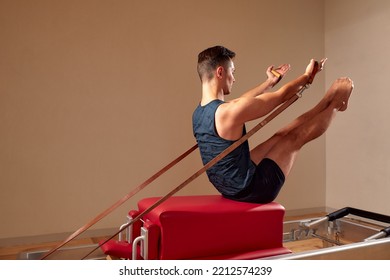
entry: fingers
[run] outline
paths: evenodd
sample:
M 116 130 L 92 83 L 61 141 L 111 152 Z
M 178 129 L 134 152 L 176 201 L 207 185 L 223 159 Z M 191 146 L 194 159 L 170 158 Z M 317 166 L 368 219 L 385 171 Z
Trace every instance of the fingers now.
M 291 68 L 290 64 L 283 64 L 279 66 L 276 69 L 274 69 L 282 75 L 285 75 Z
M 270 82 L 271 80 L 271 87 L 275 86 L 290 69 L 290 65 L 288 64 L 283 64 L 276 68 L 275 69 L 273 65 L 268 67 L 266 71 L 267 76 L 269 80 Z
M 321 59 L 321 60 L 319 64 L 319 68 L 318 71 L 321 71 L 323 68 L 328 58 L 325 58 Z
M 271 66 L 270 66 L 266 69 L 266 73 L 271 73 L 274 67 L 272 64 Z

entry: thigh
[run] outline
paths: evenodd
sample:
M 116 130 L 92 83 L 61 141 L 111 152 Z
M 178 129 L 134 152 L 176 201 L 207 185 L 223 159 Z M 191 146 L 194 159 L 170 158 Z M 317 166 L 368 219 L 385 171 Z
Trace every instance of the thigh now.
M 250 153 L 251 157 L 251 160 L 257 165 L 261 164 L 260 163 L 266 156 L 274 147 L 280 140 L 282 138 L 277 133 L 270 138 L 264 142 L 258 145 L 253 149 L 252 149 Z

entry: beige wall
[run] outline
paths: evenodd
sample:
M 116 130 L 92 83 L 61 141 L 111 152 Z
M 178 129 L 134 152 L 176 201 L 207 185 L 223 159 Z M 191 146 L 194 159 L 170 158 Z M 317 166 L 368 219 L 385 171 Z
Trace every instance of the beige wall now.
M 347 206 L 355 207 L 390 215 L 390 205 L 388 201 L 390 195 L 390 147 L 389 142 L 390 132 L 389 119 L 390 115 L 389 111 L 390 97 L 388 85 L 390 69 L 390 2 L 386 0 L 363 1 L 347 0 L 340 1 L 326 0 L 325 53 L 330 59 L 326 74 L 326 84 L 330 84 L 338 75 L 350 75 L 355 82 L 355 89 L 348 112 L 340 115 L 332 130 L 326 135 L 326 167 L 327 173 L 326 192 L 326 205 L 332 208 L 339 208 Z
M 246 0 L 202 1 L 136 1 L 130 0 L 100 1 L 90 0 L 44 1 L 0 0 L 0 7 L 0 201 L 0 238 L 40 235 L 74 231 L 120 198 L 171 160 L 194 144 L 191 125 L 191 115 L 199 99 L 200 85 L 196 72 L 196 54 L 203 49 L 216 44 L 224 44 L 238 53 L 236 60 L 237 74 L 233 97 L 264 80 L 266 67 L 272 64 L 291 63 L 293 68 L 287 79 L 302 73 L 310 58 L 324 57 L 324 2 L 320 0 L 270 1 Z M 325 207 L 325 138 L 321 137 L 303 150 L 293 171 L 278 200 L 289 210 L 318 207 Z M 94 228 L 117 227 L 140 197 L 165 194 L 202 166 L 197 151 L 176 169 L 128 202 Z M 279 127 L 316 103 L 323 93 L 325 77 L 322 73 L 317 81 L 302 99 L 251 139 L 252 145 L 270 136 Z M 199 194 L 216 193 L 203 175 L 184 189 L 180 194 Z M 348 138 L 348 134 L 340 127 L 331 133 Z M 355 102 L 355 108 L 348 118 L 360 113 Z M 366 71 L 372 75 L 377 68 L 375 64 Z M 384 106 L 378 99 L 371 98 L 370 102 Z M 327 151 L 334 147 L 329 138 Z M 344 152 L 345 157 L 353 152 Z

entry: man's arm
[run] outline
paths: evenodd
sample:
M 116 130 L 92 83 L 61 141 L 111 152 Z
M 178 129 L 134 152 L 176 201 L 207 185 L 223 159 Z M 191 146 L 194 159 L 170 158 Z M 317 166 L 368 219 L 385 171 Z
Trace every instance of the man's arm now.
M 314 60 L 311 60 L 306 69 L 305 73 L 285 85 L 275 92 L 267 92 L 257 95 L 245 94 L 238 98 L 220 105 L 216 113 L 216 123 L 217 131 L 221 137 L 231 140 L 236 140 L 241 136 L 243 123 L 260 118 L 268 114 L 278 106 L 286 101 L 298 92 L 301 88 L 307 84 L 314 68 Z M 324 63 L 324 59 L 321 62 L 321 70 Z
M 248 121 L 257 119 L 266 115 L 278 106 L 288 100 L 305 86 L 308 82 L 313 73 L 316 62 L 312 59 L 311 59 L 305 70 L 304 74 L 289 82 L 276 91 L 274 92 L 267 92 L 257 95 L 245 94 L 238 98 L 226 103 L 224 110 L 226 115 L 234 121 L 235 123 L 242 124 Z M 322 59 L 319 64 L 318 72 L 322 70 L 327 59 Z M 287 72 L 290 67 L 288 66 Z

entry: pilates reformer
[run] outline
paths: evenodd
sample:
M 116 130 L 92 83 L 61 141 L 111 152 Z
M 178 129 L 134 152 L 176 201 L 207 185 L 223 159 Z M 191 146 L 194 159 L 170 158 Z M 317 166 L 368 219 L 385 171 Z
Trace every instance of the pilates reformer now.
M 212 197 L 201 196 L 200 200 L 193 196 L 189 198 L 172 196 L 241 144 L 302 96 L 302 92 L 310 85 L 320 67 L 318 61 L 308 84 L 301 89 L 298 93 L 279 107 L 244 136 L 164 197 L 146 199 L 139 202 L 139 209 L 128 212 L 128 220 L 114 235 L 95 246 L 95 248 L 82 258 L 101 258 L 95 256 L 98 249 L 102 249 L 106 255 L 128 259 L 243 259 L 266 258 L 278 256 L 293 255 L 291 251 L 283 246 L 285 233 L 283 229 L 287 226 L 283 223 L 284 209 L 281 205 L 274 203 L 263 205 L 244 203 L 239 203 L 224 199 L 220 196 Z M 51 250 L 40 254 L 41 259 L 46 259 L 56 251 L 64 251 L 72 248 L 62 248 L 68 243 L 114 210 L 197 148 L 195 145 L 110 207 L 70 236 L 63 242 Z M 317 221 L 313 221 L 314 226 L 309 223 L 300 223 L 298 229 L 290 230 L 295 238 L 321 236 L 323 240 L 330 240 L 329 236 L 318 235 Z M 186 226 L 174 226 L 177 219 Z M 230 225 L 221 233 L 224 224 Z M 188 250 L 188 244 L 192 244 L 193 250 Z M 207 217 L 213 217 L 209 222 Z M 271 224 L 273 229 L 267 229 Z M 122 237 L 123 231 L 127 237 Z M 388 233 L 388 229 L 381 232 Z M 193 241 L 203 240 L 201 243 Z M 182 203 L 181 198 L 187 203 Z M 182 234 L 177 233 L 182 229 Z M 195 220 L 197 226 L 193 226 Z M 293 224 L 288 223 L 289 228 Z
M 132 223 L 133 219 L 141 212 L 161 198 L 153 197 L 143 199 L 138 202 L 138 209 L 129 211 L 125 223 L 119 228 L 123 229 L 116 238 L 99 244 L 61 248 L 60 259 L 76 259 L 99 245 L 100 249 L 91 254 L 88 259 L 166 260 L 177 259 L 258 259 L 276 260 L 283 259 L 320 259 L 324 260 L 335 259 L 390 259 L 390 216 L 348 207 L 338 210 L 326 215 L 307 219 L 284 221 L 284 207 L 274 202 L 262 205 L 230 201 L 219 195 L 208 195 L 204 196 L 176 196 L 172 197 L 136 222 Z M 20 259 L 38 259 L 48 251 L 36 251 L 22 254 Z
M 103 244 L 102 249 L 110 258 L 136 259 L 390 259 L 390 216 L 348 207 L 339 210 L 318 218 L 283 222 L 284 208 L 276 203 L 262 205 L 230 201 L 218 196 L 179 196 L 170 198 L 165 204 L 157 208 L 149 214 L 139 224 L 134 224 L 122 235 L 116 240 Z M 301 246 L 303 242 L 313 244 L 304 251 L 294 252 L 291 245 L 298 242 Z M 159 198 L 148 198 L 138 202 L 139 212 Z M 128 224 L 138 210 L 129 211 Z

